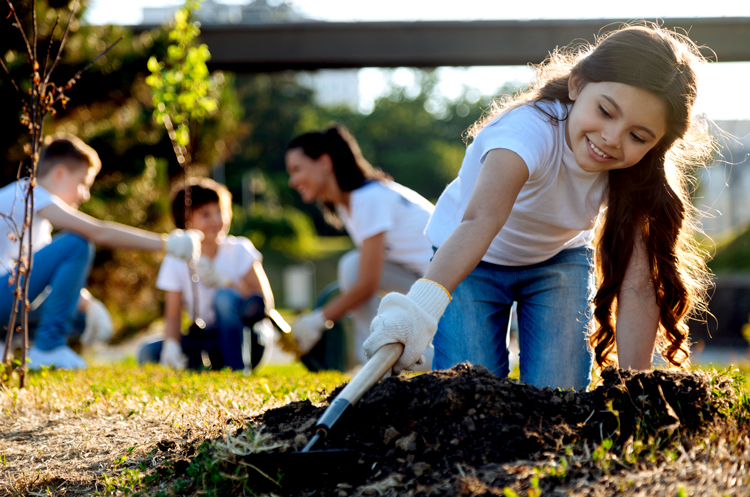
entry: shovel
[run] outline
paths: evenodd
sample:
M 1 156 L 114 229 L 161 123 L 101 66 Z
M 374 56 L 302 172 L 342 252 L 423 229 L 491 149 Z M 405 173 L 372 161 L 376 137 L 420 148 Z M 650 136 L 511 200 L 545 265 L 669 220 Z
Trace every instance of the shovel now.
M 335 398 L 317 421 L 315 434 L 300 452 L 264 453 L 251 454 L 243 457 L 245 462 L 269 474 L 288 473 L 291 469 L 296 476 L 301 476 L 300 469 L 312 476 L 325 480 L 330 474 L 346 469 L 355 469 L 358 462 L 358 453 L 351 450 L 312 450 L 315 445 L 326 438 L 333 426 L 342 415 L 354 405 L 373 387 L 401 356 L 404 347 L 400 342 L 383 346 L 376 353 L 362 368 L 359 372 Z

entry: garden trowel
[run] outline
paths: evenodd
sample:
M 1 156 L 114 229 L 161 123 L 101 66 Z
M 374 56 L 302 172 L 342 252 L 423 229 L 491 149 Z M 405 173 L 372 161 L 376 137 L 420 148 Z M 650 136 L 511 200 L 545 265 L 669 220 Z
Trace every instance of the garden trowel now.
M 341 472 L 343 468 L 352 468 L 358 464 L 358 453 L 350 450 L 312 450 L 316 444 L 326 438 L 333 426 L 350 407 L 354 405 L 376 384 L 398 359 L 403 351 L 403 345 L 399 343 L 384 345 L 376 353 L 362 368 L 359 372 L 335 398 L 317 421 L 315 434 L 300 452 L 256 453 L 244 457 L 244 461 L 270 474 L 287 473 L 292 472 L 298 475 L 301 470 L 319 477 L 325 478 L 328 473 Z

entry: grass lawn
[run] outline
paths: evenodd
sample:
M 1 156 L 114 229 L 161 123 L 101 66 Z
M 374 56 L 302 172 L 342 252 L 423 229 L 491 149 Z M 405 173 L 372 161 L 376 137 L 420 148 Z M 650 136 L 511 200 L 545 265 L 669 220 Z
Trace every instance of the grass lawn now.
M 193 454 L 202 441 L 222 438 L 265 410 L 306 398 L 314 403 L 321 402 L 337 386 L 349 379 L 345 374 L 331 372 L 310 374 L 300 365 L 268 367 L 261 375 L 248 377 L 227 371 L 204 373 L 177 372 L 156 366 L 139 367 L 133 360 L 76 372 L 48 371 L 30 374 L 26 389 L 2 387 L 0 427 L 0 495 L 181 495 L 179 485 L 169 468 L 176 464 L 188 464 L 185 455 Z M 723 457 L 733 457 L 725 445 L 706 449 L 718 462 Z M 749 459 L 746 447 L 742 455 L 736 454 L 742 460 Z M 741 372 L 750 377 L 750 368 Z
M 0 495 L 29 495 L 32 491 L 45 495 L 80 495 L 103 494 L 143 488 L 141 479 L 168 454 L 154 449 L 159 444 L 190 443 L 222 436 L 226 430 L 265 410 L 299 400 L 320 401 L 337 386 L 348 379 L 343 374 L 332 372 L 308 374 L 302 365 L 268 367 L 261 375 L 248 377 L 227 371 L 204 373 L 177 372 L 157 366 L 140 367 L 132 360 L 108 366 L 92 367 L 83 371 L 48 371 L 29 374 L 26 389 L 2 388 L 0 427 Z

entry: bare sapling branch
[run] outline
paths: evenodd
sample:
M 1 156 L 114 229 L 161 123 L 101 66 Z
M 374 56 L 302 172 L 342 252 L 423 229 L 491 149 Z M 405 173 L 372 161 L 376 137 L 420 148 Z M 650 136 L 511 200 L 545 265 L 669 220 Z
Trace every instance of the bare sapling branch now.
M 51 31 L 44 64 L 40 71 L 37 48 L 38 38 L 36 10 L 36 0 L 32 0 L 32 43 L 30 43 L 11 0 L 6 0 L 9 6 L 14 19 L 13 25 L 19 30 L 25 44 L 31 71 L 31 82 L 27 98 L 20 90 L 19 85 L 11 78 L 13 85 L 21 96 L 23 103 L 21 121 L 29 130 L 30 142 L 23 147 L 30 159 L 29 165 L 20 164 L 17 176 L 23 197 L 24 219 L 20 227 L 13 224 L 15 231 L 14 236 L 19 244 L 17 261 L 11 269 L 11 277 L 14 285 L 12 310 L 7 327 L 6 343 L 2 358 L 6 371 L 5 380 L 9 381 L 14 370 L 11 358 L 13 335 L 18 331 L 22 336 L 21 365 L 15 369 L 19 376 L 19 387 L 24 388 L 28 345 L 29 281 L 32 267 L 34 250 L 32 240 L 35 207 L 34 200 L 34 190 L 37 180 L 36 173 L 44 136 L 44 123 L 47 115 L 56 113 L 55 105 L 59 102 L 64 107 L 70 100 L 65 94 L 80 78 L 82 74 L 124 38 L 121 37 L 103 51 L 64 85 L 60 85 L 50 82 L 53 72 L 61 58 L 78 6 L 78 0 L 74 2 L 65 31 L 61 37 L 59 47 L 51 66 L 47 70 L 55 31 L 60 20 L 58 15 Z M 10 73 L 0 57 L 0 63 L 10 78 Z M 20 312 L 20 326 L 16 325 Z
M 70 29 L 71 25 L 73 21 L 77 10 L 78 4 L 78 0 L 76 0 L 73 5 L 66 27 L 65 31 L 61 39 L 60 46 L 58 49 L 55 59 L 49 71 L 45 76 L 45 86 L 49 81 L 50 77 L 61 57 Z M 52 41 L 51 37 L 50 44 Z
M 28 56 L 30 60 L 35 59 L 32 53 L 30 44 L 21 24 L 14 6 L 10 0 L 6 0 L 7 3 L 15 20 L 13 24 L 20 32 L 23 39 L 26 47 Z
M 44 64 L 43 68 L 42 73 L 45 77 L 45 82 L 49 81 L 48 80 L 48 74 L 47 69 L 49 62 L 51 50 L 54 39 L 54 35 L 57 27 L 59 23 L 60 18 L 57 14 L 55 22 L 51 31 Z
M 18 94 L 20 95 L 21 93 L 20 89 L 10 74 L 10 73 L 1 56 L 0 58 L 0 65 L 8 76 L 13 86 Z

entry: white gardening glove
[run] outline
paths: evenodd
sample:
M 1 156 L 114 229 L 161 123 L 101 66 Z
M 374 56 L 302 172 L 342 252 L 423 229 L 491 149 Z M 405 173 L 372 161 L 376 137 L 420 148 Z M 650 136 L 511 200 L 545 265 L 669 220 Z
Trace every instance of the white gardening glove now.
M 113 325 L 110 314 L 104 304 L 98 300 L 92 298 L 89 302 L 85 315 L 85 329 L 80 339 L 82 344 L 87 345 L 92 345 L 95 341 L 104 342 L 109 341 L 113 335 Z
M 195 271 L 199 278 L 200 282 L 209 287 L 216 288 L 223 288 L 227 287 L 231 284 L 231 280 L 221 274 L 216 268 L 212 260 L 205 255 L 201 255 L 196 264 Z
M 197 230 L 190 230 L 184 231 L 176 228 L 166 237 L 166 252 L 181 259 L 190 260 L 196 260 L 200 257 L 201 247 L 201 240 L 203 240 L 203 233 Z
M 408 294 L 389 293 L 381 301 L 377 315 L 371 323 L 371 334 L 363 345 L 365 355 L 369 360 L 382 346 L 393 343 L 403 343 L 404 351 L 392 368 L 392 374 L 397 375 L 403 371 L 412 369 L 421 360 L 437 329 L 438 322 L 451 300 L 450 296 L 444 288 L 431 280 L 419 279 L 411 288 Z
M 302 314 L 297 318 L 292 326 L 292 334 L 301 355 L 307 354 L 318 342 L 326 329 L 330 329 L 333 325 L 331 321 L 326 319 L 322 309 L 317 309 L 311 312 Z
M 175 338 L 165 338 L 163 342 L 160 358 L 160 365 L 176 369 L 185 369 L 188 361 L 186 356 L 183 353 L 180 343 Z

